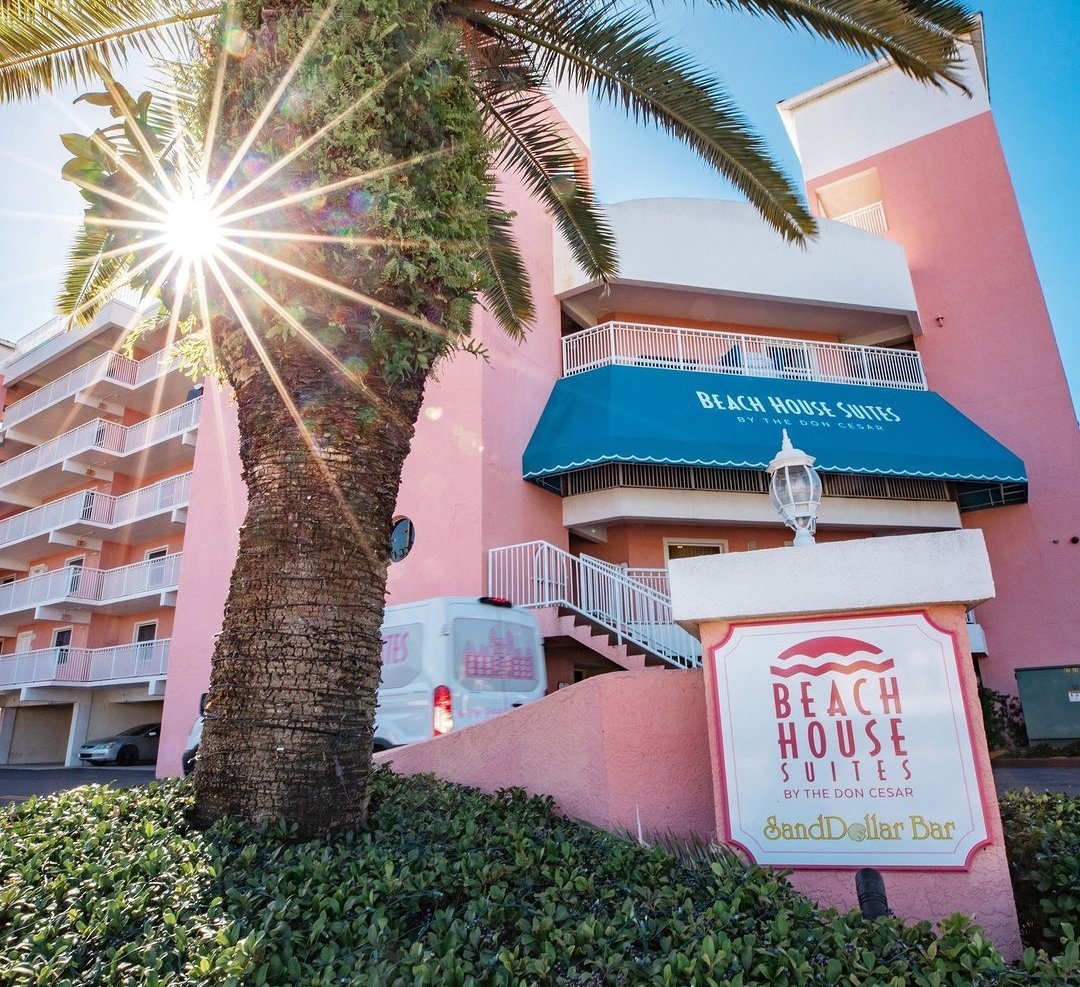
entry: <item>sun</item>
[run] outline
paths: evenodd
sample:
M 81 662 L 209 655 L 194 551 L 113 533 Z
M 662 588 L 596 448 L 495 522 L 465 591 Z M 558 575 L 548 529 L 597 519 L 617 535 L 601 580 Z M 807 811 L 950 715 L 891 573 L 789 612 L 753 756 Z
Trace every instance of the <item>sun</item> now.
M 187 263 L 196 264 L 214 257 L 222 246 L 224 239 L 224 225 L 217 213 L 208 194 L 190 190 L 179 194 L 170 202 L 163 225 L 166 245 L 176 258 Z

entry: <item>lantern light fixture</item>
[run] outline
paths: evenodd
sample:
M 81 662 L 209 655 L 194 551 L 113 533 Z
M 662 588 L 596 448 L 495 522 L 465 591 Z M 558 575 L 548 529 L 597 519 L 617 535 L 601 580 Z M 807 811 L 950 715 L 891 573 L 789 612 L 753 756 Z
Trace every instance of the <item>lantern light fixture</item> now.
M 814 544 L 814 536 L 822 491 L 821 477 L 813 467 L 814 458 L 793 446 L 785 428 L 782 435 L 781 449 L 767 467 L 770 478 L 770 497 L 773 505 L 788 527 L 795 531 L 794 545 L 800 547 Z

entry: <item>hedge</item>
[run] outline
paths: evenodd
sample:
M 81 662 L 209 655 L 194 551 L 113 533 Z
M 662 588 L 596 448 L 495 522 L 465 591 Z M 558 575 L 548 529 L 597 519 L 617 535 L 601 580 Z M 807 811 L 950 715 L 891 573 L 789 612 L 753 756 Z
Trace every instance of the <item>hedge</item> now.
M 1026 791 L 1006 793 L 999 799 L 1013 888 L 1024 943 L 1053 950 L 1060 941 L 1065 926 L 1080 920 L 1080 800 L 1060 793 L 1038 794 Z
M 1064 953 L 1055 960 L 1029 949 L 1021 965 L 1008 969 L 981 931 L 960 916 L 944 921 L 937 936 L 926 922 L 907 926 L 895 918 L 871 922 L 815 907 L 775 872 L 745 866 L 726 853 L 681 856 L 557 817 L 550 802 L 511 790 L 492 796 L 426 778 L 403 778 L 378 770 L 370 831 L 299 844 L 281 827 L 253 831 L 228 823 L 202 833 L 186 824 L 192 789 L 183 781 L 123 790 L 88 787 L 29 802 L 0 814 L 0 984 L 21 985 L 214 985 L 302 987 L 309 985 L 608 985 L 881 985 L 885 987 L 943 987 L 947 985 L 1080 985 L 1076 943 L 1063 926 Z

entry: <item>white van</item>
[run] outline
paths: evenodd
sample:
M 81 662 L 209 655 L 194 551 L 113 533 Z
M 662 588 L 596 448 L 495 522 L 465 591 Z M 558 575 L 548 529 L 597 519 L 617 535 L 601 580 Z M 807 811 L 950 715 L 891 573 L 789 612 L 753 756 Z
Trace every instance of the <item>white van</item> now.
M 431 738 L 478 722 L 544 696 L 546 689 L 546 670 L 541 633 L 535 617 L 529 610 L 512 607 L 508 601 L 492 597 L 444 597 L 386 607 L 382 636 L 382 677 L 376 713 L 374 751 Z M 200 713 L 193 725 L 181 760 L 185 776 L 194 769 L 203 727 L 206 693 L 200 698 Z
M 544 696 L 546 689 L 546 670 L 539 624 L 531 611 L 512 607 L 508 601 L 490 597 L 443 597 L 386 607 L 382 636 L 382 682 L 378 694 L 374 746 L 377 750 L 428 739 L 481 721 Z

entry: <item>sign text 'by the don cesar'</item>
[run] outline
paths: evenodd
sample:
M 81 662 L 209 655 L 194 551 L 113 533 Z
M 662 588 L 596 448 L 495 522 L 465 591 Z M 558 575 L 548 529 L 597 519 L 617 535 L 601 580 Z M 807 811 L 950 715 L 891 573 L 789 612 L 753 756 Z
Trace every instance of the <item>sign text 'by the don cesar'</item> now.
M 955 639 L 920 612 L 734 626 L 728 638 L 710 651 L 709 675 L 714 675 L 729 834 L 757 863 L 796 866 L 965 867 L 972 851 L 988 839 L 958 667 Z

